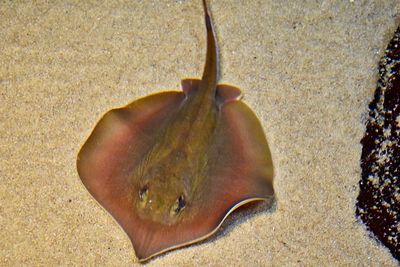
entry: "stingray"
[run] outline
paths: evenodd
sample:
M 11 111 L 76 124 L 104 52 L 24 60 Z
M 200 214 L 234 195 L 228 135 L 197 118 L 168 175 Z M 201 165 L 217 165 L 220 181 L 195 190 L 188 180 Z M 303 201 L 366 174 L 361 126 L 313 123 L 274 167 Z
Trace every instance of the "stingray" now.
M 273 199 L 273 167 L 270 150 L 260 122 L 250 108 L 240 100 L 242 92 L 236 87 L 219 83 L 219 65 L 218 48 L 213 24 L 208 10 L 207 3 L 203 0 L 207 38 L 206 62 L 201 79 L 182 79 L 182 91 L 169 91 L 153 94 L 134 101 L 123 107 L 110 110 L 100 120 L 78 154 L 77 167 L 80 178 L 89 192 L 119 223 L 130 238 L 139 261 L 145 261 L 154 256 L 167 251 L 203 240 L 213 234 L 232 211 L 249 202 Z

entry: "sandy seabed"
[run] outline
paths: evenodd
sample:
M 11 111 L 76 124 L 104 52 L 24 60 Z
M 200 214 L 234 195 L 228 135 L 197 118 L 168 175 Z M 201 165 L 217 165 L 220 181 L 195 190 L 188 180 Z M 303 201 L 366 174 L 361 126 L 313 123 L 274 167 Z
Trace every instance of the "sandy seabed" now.
M 24 3 L 17 1 L 0 1 L 0 266 L 103 266 L 128 266 L 135 263 L 136 258 L 128 238 L 111 216 L 97 204 L 81 183 L 76 170 L 76 154 L 102 114 L 111 108 L 121 106 L 139 97 L 165 89 L 180 89 L 180 78 L 201 76 L 205 50 L 205 37 L 201 0 L 147 0 L 143 1 L 71 1 Z M 244 266 L 397 266 L 389 252 L 368 236 L 364 226 L 354 217 L 360 170 L 359 162 L 367 108 L 376 86 L 378 62 L 400 19 L 400 2 L 396 0 L 380 1 L 325 1 L 215 0 L 210 2 L 220 44 L 222 63 L 222 82 L 240 87 L 244 93 L 244 100 L 258 115 L 266 132 L 276 168 L 275 180 L 276 202 L 273 209 L 259 208 L 254 212 L 241 212 L 226 222 L 217 236 L 206 242 L 160 256 L 149 262 L 149 266 L 225 266 L 229 265 Z

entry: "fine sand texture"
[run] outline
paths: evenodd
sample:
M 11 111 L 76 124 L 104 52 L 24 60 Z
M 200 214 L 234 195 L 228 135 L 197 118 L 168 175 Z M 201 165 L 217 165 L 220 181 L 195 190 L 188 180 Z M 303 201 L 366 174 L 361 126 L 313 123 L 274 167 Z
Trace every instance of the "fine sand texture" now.
M 215 236 L 200 244 L 173 251 L 150 261 L 149 266 L 397 266 L 389 252 L 370 237 L 364 226 L 355 219 L 355 200 L 359 191 L 361 145 L 367 108 L 376 86 L 378 61 L 400 20 L 400 0 L 376 1 L 335 1 L 213 0 L 210 4 L 220 45 L 222 69 L 222 82 L 240 87 L 244 94 L 244 100 L 260 118 L 270 144 L 276 171 L 275 180 L 276 202 L 271 210 L 261 204 L 243 209 L 232 216 Z M 76 171 L 76 158 L 78 151 L 103 113 L 112 108 L 121 106 L 147 94 L 169 89 L 180 89 L 180 78 L 201 77 L 205 51 L 205 33 L 201 0 L 153 0 L 107 1 L 35 1 L 37 3 L 0 0 L 0 266 L 131 266 L 137 261 L 128 237 L 114 220 L 91 196 L 83 186 Z

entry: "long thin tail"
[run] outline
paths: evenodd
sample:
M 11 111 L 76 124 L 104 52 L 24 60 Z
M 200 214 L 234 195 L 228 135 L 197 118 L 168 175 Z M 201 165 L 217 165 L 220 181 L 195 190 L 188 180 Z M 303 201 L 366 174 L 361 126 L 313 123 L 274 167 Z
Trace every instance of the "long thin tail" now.
M 206 0 L 203 0 L 203 4 L 205 16 L 205 23 L 207 31 L 207 43 L 206 62 L 204 68 L 202 79 L 203 82 L 203 86 L 214 89 L 217 85 L 219 78 L 220 73 L 219 72 L 219 64 L 218 45 L 214 28 Z

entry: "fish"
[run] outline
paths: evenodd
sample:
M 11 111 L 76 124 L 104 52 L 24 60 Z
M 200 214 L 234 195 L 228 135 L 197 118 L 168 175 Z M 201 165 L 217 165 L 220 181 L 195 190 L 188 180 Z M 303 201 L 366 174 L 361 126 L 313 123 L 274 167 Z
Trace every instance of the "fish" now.
M 182 79 L 182 91 L 165 91 L 146 96 L 136 100 L 123 107 L 112 109 L 103 115 L 78 153 L 77 162 L 77 171 L 83 184 L 98 203 L 111 214 L 130 238 L 139 262 L 144 262 L 159 254 L 204 240 L 216 232 L 229 214 L 242 205 L 253 201 L 272 200 L 274 196 L 273 181 L 274 171 L 271 153 L 261 124 L 255 114 L 241 99 L 242 94 L 240 89 L 234 86 L 219 83 L 220 76 L 219 51 L 215 30 L 206 0 L 202 0 L 204 11 L 207 40 L 206 61 L 201 79 Z

